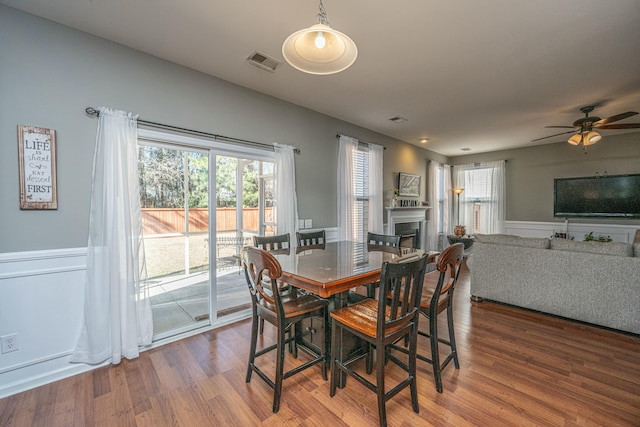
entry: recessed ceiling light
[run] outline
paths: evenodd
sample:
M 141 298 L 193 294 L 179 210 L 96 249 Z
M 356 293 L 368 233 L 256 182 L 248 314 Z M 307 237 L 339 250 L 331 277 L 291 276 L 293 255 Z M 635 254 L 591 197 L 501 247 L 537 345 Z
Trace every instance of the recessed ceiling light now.
M 428 140 L 427 138 L 423 138 L 419 141 L 423 144 L 425 144 L 429 141 Z
M 463 151 L 468 152 L 466 151 L 471 151 L 472 149 L 468 147 L 464 147 L 466 148 L 462 148 L 459 150 Z

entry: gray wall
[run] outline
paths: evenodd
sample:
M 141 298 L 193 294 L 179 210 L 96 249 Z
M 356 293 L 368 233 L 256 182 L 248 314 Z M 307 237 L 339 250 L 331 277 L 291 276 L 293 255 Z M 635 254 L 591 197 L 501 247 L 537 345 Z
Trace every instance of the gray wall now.
M 229 83 L 57 24 L 0 5 L 0 253 L 86 246 L 91 185 L 91 174 L 97 121 L 84 115 L 86 106 L 106 106 L 139 114 L 142 119 L 267 143 L 277 142 L 295 145 L 302 150 L 296 158 L 299 217 L 313 219 L 314 227 L 336 227 L 336 175 L 337 144 L 335 136 L 339 133 L 385 146 L 384 163 L 385 200 L 390 198 L 399 171 L 422 175 L 421 199 L 426 199 L 426 167 L 429 159 L 456 164 L 507 158 L 507 220 L 552 221 L 553 177 L 592 175 L 605 170 L 610 174 L 640 172 L 640 133 L 604 138 L 584 155 L 581 150 L 562 143 L 499 152 L 448 158 L 416 146 L 404 143 L 368 130 Z M 58 211 L 22 211 L 18 208 L 17 124 L 52 128 L 57 130 Z
M 589 176 L 606 173 L 610 175 L 640 173 L 640 132 L 629 133 L 621 135 L 609 136 L 603 131 L 603 137 L 601 141 L 589 147 L 585 155 L 583 150 L 563 142 L 482 154 L 461 156 L 450 159 L 452 164 L 461 164 L 497 160 L 507 160 L 506 168 L 507 192 L 507 220 L 518 221 L 563 221 L 553 217 L 553 202 L 554 178 Z M 580 222 L 618 224 L 640 224 L 640 220 L 621 219 L 617 220 L 591 219 L 571 219 L 572 222 Z
M 86 107 L 106 106 L 139 114 L 142 119 L 270 144 L 276 142 L 294 145 L 302 150 L 296 158 L 299 217 L 312 219 L 315 227 L 336 227 L 336 164 L 338 144 L 335 137 L 338 133 L 386 146 L 385 155 L 384 186 L 389 194 L 395 186 L 395 176 L 399 170 L 423 175 L 423 195 L 426 187 L 426 162 L 430 158 L 446 161 L 445 157 L 356 126 L 232 84 L 60 25 L 0 5 L 0 174 L 0 253 L 86 246 L 88 225 L 92 167 L 97 121 L 83 113 Z M 23 211 L 19 210 L 17 151 L 17 124 L 54 128 L 57 132 L 58 210 L 40 211 Z M 256 69 L 256 79 L 264 75 Z

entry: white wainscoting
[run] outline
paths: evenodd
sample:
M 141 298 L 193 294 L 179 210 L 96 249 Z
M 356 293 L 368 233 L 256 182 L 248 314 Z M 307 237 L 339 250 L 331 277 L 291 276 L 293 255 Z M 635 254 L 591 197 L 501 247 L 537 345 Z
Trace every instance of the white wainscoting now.
M 69 363 L 69 358 L 76 344 L 83 318 L 84 286 L 86 267 L 86 248 L 51 250 L 0 254 L 0 336 L 17 333 L 19 350 L 0 355 L 0 398 L 43 384 L 95 368 L 87 365 Z
M 84 307 L 84 290 L 87 248 L 73 248 L 39 251 L 7 253 L 0 253 L 0 336 L 18 333 L 19 350 L 0 355 L 0 398 L 97 368 L 109 364 L 89 365 L 69 362 L 82 326 Z M 179 334 L 154 343 L 152 348 L 226 324 L 228 318 L 213 325 Z M 337 228 L 326 228 L 327 241 L 337 241 Z
M 634 239 L 636 230 L 640 229 L 640 225 L 598 224 L 564 222 L 540 222 L 518 221 L 506 221 L 505 228 L 505 233 L 525 237 L 550 237 L 555 235 L 555 233 L 568 233 L 569 237 L 577 241 L 582 241 L 588 232 L 593 232 L 593 236 L 596 238 L 601 235 L 610 237 L 615 242 L 632 243 Z

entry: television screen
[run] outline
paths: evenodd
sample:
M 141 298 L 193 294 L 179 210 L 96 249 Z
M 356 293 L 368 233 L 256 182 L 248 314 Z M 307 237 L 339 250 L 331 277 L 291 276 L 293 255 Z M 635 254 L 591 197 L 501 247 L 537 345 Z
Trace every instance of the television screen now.
M 559 217 L 627 217 L 631 218 L 640 217 L 640 174 L 625 175 L 594 177 L 570 178 L 554 179 L 554 216 Z

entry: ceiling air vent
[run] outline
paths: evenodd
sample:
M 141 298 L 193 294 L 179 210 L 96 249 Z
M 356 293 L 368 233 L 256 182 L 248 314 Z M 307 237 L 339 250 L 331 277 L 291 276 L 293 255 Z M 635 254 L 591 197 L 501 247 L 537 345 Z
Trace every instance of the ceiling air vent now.
M 268 56 L 257 51 L 255 51 L 246 59 L 249 63 L 259 68 L 270 72 L 274 72 L 281 62 L 274 58 Z
M 402 123 L 407 121 L 409 120 L 405 118 L 400 116 L 396 116 L 389 119 L 389 120 L 395 123 Z

